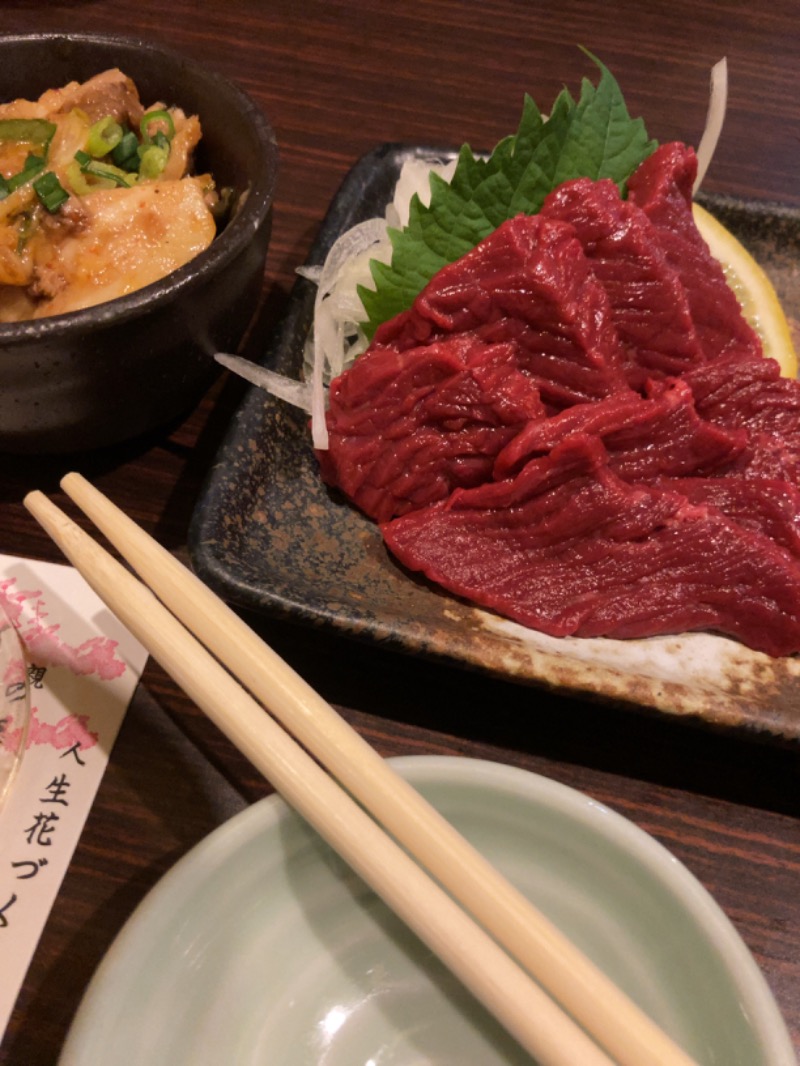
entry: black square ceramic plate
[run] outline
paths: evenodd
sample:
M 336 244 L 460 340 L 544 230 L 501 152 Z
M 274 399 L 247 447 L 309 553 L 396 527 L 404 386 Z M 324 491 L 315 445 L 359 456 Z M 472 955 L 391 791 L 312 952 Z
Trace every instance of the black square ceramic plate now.
M 800 662 L 795 659 L 774 660 L 714 634 L 696 634 L 628 641 L 598 639 L 555 639 L 523 628 L 459 600 L 401 569 L 386 551 L 376 526 L 320 481 L 304 414 L 252 387 L 234 418 L 195 512 L 190 532 L 190 551 L 197 573 L 227 600 L 242 607 L 334 629 L 410 653 L 432 657 L 517 680 L 734 725 L 795 737 L 800 734 Z M 771 274 L 786 308 L 795 320 L 800 318 L 796 281 L 800 251 L 800 216 L 780 207 L 714 199 L 706 204 L 748 246 Z M 361 159 L 347 177 L 332 204 L 308 261 L 320 265 L 336 237 L 355 222 L 383 213 L 405 158 L 442 155 L 430 149 L 387 144 Z M 299 377 L 304 343 L 311 324 L 315 286 L 299 278 L 291 294 L 284 319 L 262 363 L 288 376 Z

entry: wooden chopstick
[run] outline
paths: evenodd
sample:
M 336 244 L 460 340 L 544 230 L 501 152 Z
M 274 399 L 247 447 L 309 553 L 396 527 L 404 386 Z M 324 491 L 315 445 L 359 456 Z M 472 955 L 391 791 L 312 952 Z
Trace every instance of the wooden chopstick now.
M 171 610 L 303 744 L 591 1034 L 623 1066 L 690 1066 L 691 1060 L 650 1019 L 444 819 L 413 787 L 396 773 L 303 679 L 253 632 L 219 597 L 79 474 L 73 472 L 62 479 L 61 486 Z
M 542 1066 L 613 1066 L 611 1060 L 477 924 L 457 905 L 261 707 L 164 606 L 153 593 L 42 494 L 36 491 L 27 496 L 24 503 L 94 590 L 181 687 L 265 776 L 284 797 L 428 946 Z
M 310 687 L 200 581 L 78 474 L 69 474 L 61 485 L 164 601 L 236 675 L 376 817 L 470 910 L 473 914 L 623 1066 L 688 1066 L 693 1061 L 679 1048 L 445 821 L 405 780 L 400 777 Z M 31 509 L 42 522 L 40 493 Z M 283 791 L 272 772 L 264 770 L 279 791 Z M 573 1060 L 588 1065 L 592 1060 L 584 1057 Z

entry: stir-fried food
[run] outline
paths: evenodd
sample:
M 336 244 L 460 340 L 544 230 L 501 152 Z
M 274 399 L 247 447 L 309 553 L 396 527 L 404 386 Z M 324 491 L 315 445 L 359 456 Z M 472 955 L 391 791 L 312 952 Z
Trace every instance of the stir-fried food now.
M 210 244 L 217 230 L 212 209 L 218 200 L 212 176 L 191 174 L 193 152 L 201 137 L 200 119 L 158 102 L 145 110 L 133 81 L 115 68 L 86 81 L 46 91 L 36 102 L 20 99 L 0 106 L 0 323 L 57 315 L 111 300 L 158 280 L 192 259 Z

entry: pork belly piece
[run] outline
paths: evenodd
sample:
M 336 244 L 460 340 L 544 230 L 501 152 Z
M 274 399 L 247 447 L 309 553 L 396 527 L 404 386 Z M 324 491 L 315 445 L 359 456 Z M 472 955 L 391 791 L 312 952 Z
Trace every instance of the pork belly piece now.
M 66 230 L 64 240 L 49 238 L 35 245 L 33 279 L 37 295 L 41 297 L 31 317 L 37 318 L 76 310 L 119 297 L 158 280 L 188 262 L 207 247 L 215 237 L 216 225 L 205 200 L 206 178 L 187 177 L 179 181 L 144 183 L 133 188 L 100 189 L 81 198 L 81 205 L 85 214 L 79 228 Z
M 516 354 L 511 345 L 487 345 L 467 334 L 402 351 L 376 345 L 358 359 L 352 367 L 332 383 L 328 415 L 329 450 L 317 452 L 324 480 L 341 488 L 364 512 L 381 521 L 448 496 L 454 488 L 478 485 L 489 478 L 496 453 L 529 421 L 545 417 L 535 384 L 515 366 Z
M 50 117 L 66 114 L 77 108 L 87 115 L 92 123 L 110 115 L 118 122 L 126 122 L 137 128 L 144 112 L 135 83 L 115 67 L 100 73 L 82 83 L 72 82 L 61 88 L 48 90 L 39 99 L 38 103 L 44 115 Z
M 675 269 L 683 284 L 688 299 L 692 317 L 706 360 L 760 357 L 762 353 L 760 339 L 743 317 L 738 300 L 726 280 L 721 265 L 711 254 L 695 225 L 692 212 L 692 190 L 697 168 L 694 150 L 681 144 L 673 142 L 661 146 L 639 166 L 628 182 L 628 199 L 648 216 L 658 234 L 659 243 L 668 263 Z
M 623 352 L 613 323 L 607 294 L 597 280 L 570 224 L 540 216 L 519 216 L 502 224 L 470 252 L 438 272 L 416 299 L 411 309 L 379 327 L 374 342 L 401 350 L 440 340 L 451 335 L 469 331 L 488 343 L 513 342 L 518 348 L 518 365 L 537 384 L 544 402 L 556 409 L 628 389 L 623 370 Z
M 761 533 L 744 528 L 709 506 L 692 504 L 681 494 L 624 482 L 610 470 L 599 439 L 575 438 L 565 441 L 544 458 L 531 460 L 515 478 L 453 493 L 449 499 L 382 525 L 385 541 L 400 562 L 451 591 L 534 629 L 556 636 L 633 638 L 703 629 L 723 632 L 773 656 L 800 651 L 800 566 L 792 556 Z
M 623 201 L 615 183 L 607 179 L 597 181 L 584 178 L 564 183 L 546 198 L 541 214 L 567 222 L 572 225 L 596 276 L 609 296 L 613 321 L 627 357 L 626 377 L 633 388 L 641 388 L 650 376 L 676 375 L 706 359 L 692 317 L 687 294 L 679 274 L 669 262 L 660 244 L 657 229 L 641 208 L 631 201 Z

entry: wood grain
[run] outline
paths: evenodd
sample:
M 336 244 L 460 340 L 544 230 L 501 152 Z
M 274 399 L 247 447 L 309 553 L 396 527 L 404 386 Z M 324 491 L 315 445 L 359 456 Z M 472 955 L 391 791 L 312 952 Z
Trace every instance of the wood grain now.
M 278 132 L 282 159 L 263 305 L 249 342 L 254 353 L 264 345 L 331 197 L 348 169 L 363 153 L 386 141 L 489 147 L 515 126 L 525 90 L 546 108 L 565 83 L 573 90 L 593 69 L 577 45 L 589 46 L 617 75 L 633 113 L 645 115 L 651 136 L 696 141 L 704 123 L 710 67 L 722 55 L 729 57 L 731 88 L 728 121 L 705 187 L 712 191 L 800 206 L 800 52 L 796 0 L 776 0 L 765 10 L 733 0 L 674 0 L 670 3 L 564 1 L 554 6 L 519 0 L 409 0 L 401 5 L 384 0 L 174 1 L 168 21 L 156 0 L 35 3 L 11 0 L 0 7 L 0 33 L 58 30 L 111 31 L 157 39 L 205 62 L 252 93 Z M 272 645 L 385 755 L 433 752 L 494 759 L 533 770 L 580 789 L 622 813 L 667 845 L 713 893 L 761 964 L 800 1050 L 800 815 L 797 747 L 518 687 L 261 618 L 254 621 Z M 131 911 L 176 859 L 228 817 L 270 789 L 157 668 L 149 664 L 121 732 L 92 813 L 35 957 L 0 1053 L 0 1063 L 10 1066 L 52 1066 L 88 979 Z M 41 488 L 77 517 L 57 488 L 59 476 L 76 467 L 171 550 L 183 555 L 188 520 L 219 442 L 242 394 L 241 384 L 221 379 L 194 411 L 152 436 L 92 456 L 0 458 L 0 551 L 56 560 L 57 552 L 20 505 L 25 491 Z

